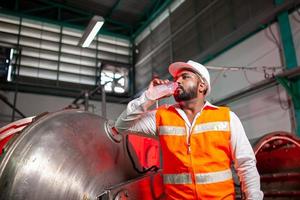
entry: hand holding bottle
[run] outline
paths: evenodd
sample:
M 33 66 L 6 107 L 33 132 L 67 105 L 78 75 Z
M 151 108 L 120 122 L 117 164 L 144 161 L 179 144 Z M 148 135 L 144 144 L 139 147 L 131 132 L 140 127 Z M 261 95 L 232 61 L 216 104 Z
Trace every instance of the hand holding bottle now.
M 179 85 L 175 82 L 174 82 L 167 80 L 153 79 L 155 80 L 152 80 L 147 91 L 146 92 L 146 97 L 151 100 L 156 100 L 161 98 L 164 97 L 170 96 L 174 94 L 174 92 L 178 86 Z

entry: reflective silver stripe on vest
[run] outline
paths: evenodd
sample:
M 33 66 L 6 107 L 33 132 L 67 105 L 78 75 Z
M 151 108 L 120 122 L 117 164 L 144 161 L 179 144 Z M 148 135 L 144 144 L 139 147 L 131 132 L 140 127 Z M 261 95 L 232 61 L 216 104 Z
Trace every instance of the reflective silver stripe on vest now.
M 225 121 L 221 121 L 217 122 L 212 122 L 196 125 L 194 129 L 193 133 L 200 133 L 210 131 L 228 131 L 230 130 L 229 126 L 229 122 Z
M 205 184 L 221 182 L 232 179 L 232 173 L 230 169 L 227 170 L 215 172 L 205 173 L 201 173 L 195 174 L 196 183 L 199 184 Z
M 186 132 L 184 127 L 172 126 L 160 126 L 159 129 L 159 134 L 162 135 L 186 135 Z
M 191 174 L 164 174 L 163 177 L 164 184 L 191 184 L 192 182 Z

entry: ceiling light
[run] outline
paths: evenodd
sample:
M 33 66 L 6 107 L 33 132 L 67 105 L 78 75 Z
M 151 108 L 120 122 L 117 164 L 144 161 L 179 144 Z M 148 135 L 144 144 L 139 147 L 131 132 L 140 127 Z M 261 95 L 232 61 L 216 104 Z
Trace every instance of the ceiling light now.
M 79 45 L 85 48 L 86 47 L 88 47 L 102 26 L 103 26 L 104 22 L 104 18 L 100 16 L 94 16 L 90 21 L 84 33 L 83 34 L 82 38 L 80 40 L 78 45 Z

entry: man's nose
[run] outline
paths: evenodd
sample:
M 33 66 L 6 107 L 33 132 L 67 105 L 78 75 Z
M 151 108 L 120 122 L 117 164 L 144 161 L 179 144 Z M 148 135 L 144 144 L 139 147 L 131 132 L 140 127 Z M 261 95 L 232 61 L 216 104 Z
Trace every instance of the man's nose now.
M 176 83 L 181 84 L 182 80 L 182 78 L 181 77 L 177 77 L 175 81 Z

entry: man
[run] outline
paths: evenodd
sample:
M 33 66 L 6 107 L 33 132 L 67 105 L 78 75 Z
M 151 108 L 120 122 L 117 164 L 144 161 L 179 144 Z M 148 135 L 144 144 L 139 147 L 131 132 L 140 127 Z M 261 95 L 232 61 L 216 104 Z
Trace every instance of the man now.
M 148 108 L 155 102 L 147 98 L 147 94 L 155 89 L 155 85 L 165 84 L 169 80 L 164 80 L 154 79 L 150 84 L 149 89 L 138 98 L 130 102 L 127 108 L 118 119 L 116 123 L 117 130 L 132 130 L 149 134 L 155 134 L 159 136 L 163 156 L 163 177 L 165 189 L 166 199 L 178 200 L 189 199 L 223 199 L 230 200 L 235 199 L 234 186 L 230 166 L 233 160 L 235 168 L 242 183 L 242 189 L 247 200 L 259 200 L 263 199 L 263 194 L 260 190 L 260 182 L 259 175 L 256 168 L 256 159 L 250 144 L 247 138 L 242 125 L 238 117 L 226 107 L 218 107 L 211 104 L 204 99 L 211 91 L 209 71 L 202 65 L 194 61 L 178 62 L 169 65 L 169 73 L 174 77 L 174 81 L 178 83 L 178 87 L 175 91 L 173 96 L 178 104 L 161 107 L 153 111 L 148 111 Z

